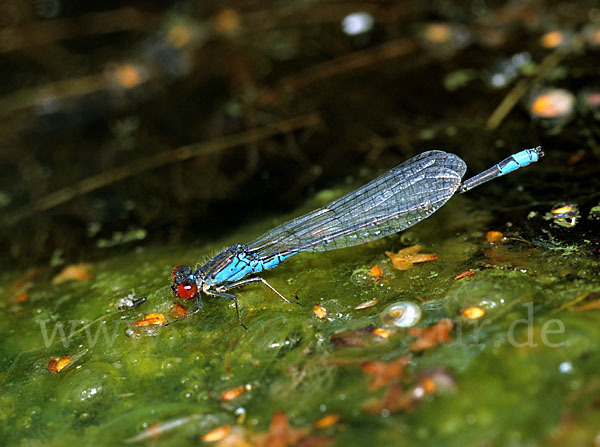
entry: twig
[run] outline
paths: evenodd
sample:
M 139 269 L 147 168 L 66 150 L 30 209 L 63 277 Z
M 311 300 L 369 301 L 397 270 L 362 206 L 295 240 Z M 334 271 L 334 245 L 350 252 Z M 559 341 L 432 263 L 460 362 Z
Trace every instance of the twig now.
M 506 96 L 490 116 L 487 122 L 488 129 L 492 130 L 496 129 L 519 101 L 532 84 L 537 81 L 550 70 L 560 63 L 566 54 L 562 49 L 557 49 L 542 60 L 538 69 L 535 77 L 526 79 L 521 79 Z
M 197 157 L 215 153 L 238 146 L 243 146 L 278 134 L 287 133 L 298 129 L 316 127 L 322 122 L 317 114 L 308 114 L 277 122 L 236 134 L 214 138 L 209 141 L 180 147 L 174 150 L 164 151 L 137 161 L 85 179 L 80 182 L 51 193 L 32 202 L 6 217 L 3 223 L 7 225 L 12 225 L 26 218 L 38 213 L 58 206 L 76 197 L 153 169 Z
M 259 93 L 259 101 L 269 103 L 287 93 L 299 90 L 318 81 L 330 78 L 348 72 L 364 68 L 392 59 L 407 55 L 414 51 L 416 47 L 415 43 L 411 40 L 407 39 L 396 39 L 387 42 L 379 46 L 351 53 L 313 66 L 297 74 L 282 78 L 277 84 L 274 89 L 268 89 Z
M 76 18 L 66 18 L 49 21 L 39 21 L 17 27 L 6 28 L 0 29 L 0 53 L 8 52 L 22 49 L 27 47 L 51 44 L 59 40 L 74 38 L 84 35 L 104 34 L 130 30 L 148 30 L 155 26 L 157 16 L 135 10 L 131 8 L 124 8 L 117 10 L 90 14 Z
M 71 97 L 88 95 L 106 89 L 109 84 L 106 74 L 102 73 L 67 79 L 50 83 L 40 86 L 28 87 L 10 94 L 4 97 L 0 98 L 0 116 L 8 116 L 20 110 L 32 107 L 41 102 L 46 97 L 56 101 L 65 100 Z

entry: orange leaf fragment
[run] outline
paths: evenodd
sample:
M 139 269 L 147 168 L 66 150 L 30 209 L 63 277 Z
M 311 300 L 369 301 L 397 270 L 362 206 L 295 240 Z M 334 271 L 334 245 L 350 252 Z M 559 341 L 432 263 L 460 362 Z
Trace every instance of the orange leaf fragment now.
M 141 73 L 139 68 L 132 64 L 124 64 L 124 65 L 117 67 L 115 71 L 115 76 L 120 86 L 127 89 L 131 89 L 137 87 L 141 83 L 142 79 Z
M 58 358 L 54 357 L 50 359 L 47 365 L 47 369 L 52 372 L 54 373 L 58 373 L 57 366 L 58 362 Z
M 141 327 L 139 326 L 157 325 L 161 325 L 165 323 L 166 319 L 163 314 L 157 313 L 151 313 L 149 314 L 145 314 L 144 319 L 134 322 L 134 326 Z
M 436 392 L 437 386 L 434 379 L 431 377 L 424 377 L 421 383 L 426 394 L 433 394 Z
M 202 436 L 201 438 L 203 442 L 216 442 L 221 440 L 227 436 L 231 432 L 232 427 L 228 425 L 224 425 L 211 430 Z
M 454 277 L 455 280 L 459 280 L 465 277 L 467 277 L 472 276 L 476 274 L 476 271 L 472 270 L 467 270 L 463 272 Z
M 169 312 L 175 316 L 178 317 L 184 316 L 187 312 L 187 311 L 186 307 L 179 303 L 177 303 L 171 308 Z
M 245 390 L 245 387 L 246 386 L 243 385 L 227 390 L 222 393 L 220 398 L 222 402 L 227 402 L 235 399 L 241 395 Z
M 301 440 L 307 436 L 309 430 L 305 428 L 294 428 L 289 425 L 287 415 L 282 412 L 278 411 L 273 414 L 269 429 L 267 433 L 263 433 L 252 436 L 253 443 L 258 447 L 285 447 L 298 445 Z
M 418 338 L 409 346 L 409 350 L 414 351 L 419 351 L 435 347 L 442 342 L 452 342 L 452 338 L 450 336 L 453 326 L 452 320 L 446 318 L 441 320 L 432 326 L 425 328 L 409 328 L 408 331 L 409 335 Z
M 486 235 L 486 240 L 490 243 L 496 243 L 501 241 L 504 236 L 502 232 L 496 231 L 488 231 Z
M 380 337 L 385 338 L 389 338 L 391 335 L 391 331 L 387 329 L 379 328 L 375 328 L 373 331 L 374 334 Z
M 577 306 L 571 307 L 570 306 L 569 311 L 584 311 L 592 309 L 600 309 L 600 299 L 599 299 Z
M 381 278 L 383 276 L 383 272 L 381 268 L 377 265 L 372 265 L 369 270 L 369 275 L 377 279 Z
M 449 40 L 452 34 L 452 30 L 450 26 L 446 24 L 441 23 L 429 24 L 426 29 L 424 34 L 427 41 L 438 44 L 443 43 Z
M 250 443 L 247 439 L 247 433 L 243 428 L 239 426 L 234 426 L 231 430 L 224 438 L 218 440 L 216 444 L 217 447 L 256 447 L 255 445 Z
M 28 292 L 24 291 L 17 294 L 16 294 L 14 298 L 16 302 L 21 303 L 26 302 L 29 296 Z
M 85 281 L 91 279 L 90 271 L 93 265 L 84 263 L 82 264 L 74 264 L 66 267 L 58 274 L 52 279 L 52 284 L 57 284 L 72 280 L 81 281 Z
M 585 154 L 585 150 L 581 149 L 580 149 L 568 159 L 567 164 L 570 166 L 574 165 L 580 162 L 584 158 Z
M 420 254 L 418 253 L 423 247 L 416 245 L 415 246 L 404 248 L 395 253 L 387 251 L 385 253 L 392 261 L 394 268 L 398 270 L 408 270 L 412 268 L 414 263 L 418 263 L 432 261 L 439 259 L 439 255 L 435 254 Z
M 29 270 L 21 277 L 13 282 L 12 288 L 17 289 L 25 288 L 30 286 L 32 281 L 43 272 L 43 269 L 38 267 L 39 268 L 33 268 Z
M 395 413 L 407 409 L 409 400 L 408 396 L 406 395 L 399 382 L 393 382 L 388 388 L 383 398 L 379 400 L 372 400 L 363 405 L 364 409 L 372 413 L 380 413 L 385 410 L 389 411 L 391 413 Z
M 425 397 L 436 394 L 455 390 L 455 382 L 453 377 L 449 373 L 442 369 L 433 369 L 424 372 L 418 383 L 406 390 L 402 386 L 401 378 L 392 380 L 385 393 L 382 399 L 368 401 L 363 407 L 366 410 L 375 413 L 380 413 L 384 411 L 391 413 L 396 413 L 402 411 L 409 411 L 413 410 L 422 402 Z
M 461 313 L 462 316 L 468 319 L 478 319 L 484 316 L 486 311 L 482 308 L 478 306 L 472 306 L 463 310 Z
M 339 421 L 340 417 L 338 414 L 330 414 L 316 421 L 313 425 L 316 428 L 321 429 L 326 428 L 335 424 Z
M 68 356 L 64 356 L 61 358 L 55 357 L 51 358 L 49 362 L 48 361 L 47 369 L 52 372 L 54 373 L 58 373 L 68 365 L 71 361 L 71 356 L 67 355 Z
M 564 214 L 572 212 L 574 208 L 572 205 L 565 205 L 557 208 L 553 208 L 551 211 L 552 214 Z
M 541 36 L 540 41 L 541 45 L 545 48 L 550 49 L 556 48 L 561 45 L 565 41 L 565 37 L 564 33 L 558 30 L 554 30 L 546 33 Z
M 403 373 L 404 368 L 409 363 L 411 356 L 405 355 L 387 363 L 383 362 L 366 362 L 361 365 L 361 369 L 366 373 L 370 375 L 371 379 L 369 385 L 369 390 L 372 391 L 379 389 L 389 384 L 391 381 L 400 379 Z
M 223 9 L 216 14 L 214 18 L 214 27 L 217 32 L 221 34 L 227 34 L 231 33 L 235 31 L 239 28 L 241 22 L 241 18 L 239 13 L 234 9 Z
M 316 304 L 313 309 L 314 314 L 320 319 L 322 320 L 326 318 L 327 312 L 327 310 L 322 306 L 318 304 Z

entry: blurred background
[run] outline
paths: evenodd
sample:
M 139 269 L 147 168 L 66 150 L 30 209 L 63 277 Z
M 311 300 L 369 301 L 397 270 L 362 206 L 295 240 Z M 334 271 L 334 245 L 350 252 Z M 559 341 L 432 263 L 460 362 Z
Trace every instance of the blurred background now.
M 150 1 L 4 0 L 0 5 L 0 247 L 3 265 L 53 264 L 94 259 L 144 243 L 207 240 L 261 216 L 288 212 L 323 188 L 344 183 L 355 186 L 417 153 L 435 148 L 457 153 L 467 162 L 471 175 L 522 149 L 542 145 L 548 156 L 526 174 L 510 176 L 471 198 L 499 212 L 534 204 L 545 209 L 575 203 L 562 222 L 566 228 L 580 212 L 596 220 L 600 150 L 600 6 L 596 0 L 554 1 L 439 0 L 428 2 L 402 1 Z M 582 223 L 579 231 L 564 237 L 589 239 L 598 252 L 598 236 Z

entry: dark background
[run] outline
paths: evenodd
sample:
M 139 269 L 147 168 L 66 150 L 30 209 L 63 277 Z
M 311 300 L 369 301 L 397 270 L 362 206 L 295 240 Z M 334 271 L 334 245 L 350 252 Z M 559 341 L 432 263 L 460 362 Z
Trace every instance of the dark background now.
M 533 171 L 490 185 L 471 198 L 503 218 L 516 208 L 531 206 L 544 210 L 559 202 L 576 202 L 585 210 L 597 203 L 600 132 L 597 108 L 577 103 L 567 115 L 538 117 L 531 113 L 532 97 L 543 88 L 563 88 L 575 95 L 599 87 L 600 32 L 595 44 L 584 31 L 600 26 L 600 9 L 595 1 L 397 1 L 350 2 L 262 1 L 113 1 L 5 0 L 0 7 L 0 196 L 2 264 L 24 265 L 96 259 L 138 244 L 207 240 L 261 216 L 289 211 L 319 190 L 345 181 L 355 186 L 419 152 L 439 147 L 464 157 L 472 175 L 520 149 L 542 145 L 548 156 Z M 342 22 L 349 13 L 366 12 L 374 19 L 371 28 L 357 35 L 344 33 Z M 545 45 L 543 35 L 555 31 L 563 34 L 559 45 Z M 563 238 L 598 238 L 581 227 Z M 499 119 L 493 115 L 508 96 L 514 103 Z M 495 86 L 489 81 L 496 72 L 507 79 L 505 85 Z M 521 67 L 509 61 L 521 52 L 529 61 Z

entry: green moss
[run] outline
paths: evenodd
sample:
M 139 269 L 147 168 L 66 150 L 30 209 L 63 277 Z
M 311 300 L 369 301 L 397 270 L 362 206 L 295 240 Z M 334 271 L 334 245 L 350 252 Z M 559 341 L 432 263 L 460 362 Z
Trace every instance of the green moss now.
M 409 271 L 395 271 L 383 251 L 403 248 L 401 237 L 390 237 L 364 246 L 327 253 L 298 255 L 263 276 L 288 298 L 296 295 L 303 306 L 289 305 L 258 284 L 236 290 L 247 332 L 238 325 L 232 302 L 206 297 L 202 313 L 166 328 L 137 328 L 133 336 L 125 335 L 132 322 L 153 311 L 168 314 L 175 298 L 161 290 L 169 286 L 171 266 L 204 258 L 217 246 L 178 250 L 154 248 L 109 259 L 93 266 L 92 280 L 52 285 L 48 276 L 37 278 L 28 302 L 14 304 L 8 291 L 17 274 L 2 277 L 7 317 L 1 330 L 2 393 L 0 410 L 1 436 L 10 446 L 23 442 L 61 445 L 72 440 L 93 445 L 114 445 L 139 436 L 141 444 L 154 442 L 142 436 L 151 424 L 177 422 L 162 434 L 161 445 L 196 445 L 201 435 L 218 425 L 237 424 L 252 433 L 266 430 L 276 409 L 290 415 L 292 425 L 307 427 L 325 414 L 339 413 L 342 422 L 327 432 L 340 445 L 477 445 L 535 445 L 567 428 L 562 426 L 565 414 L 598 414 L 590 393 L 600 388 L 597 365 L 600 360 L 599 311 L 569 312 L 573 299 L 585 292 L 588 300 L 597 293 L 592 259 L 573 251 L 569 256 L 508 242 L 493 247 L 485 241 L 486 219 L 456 225 L 451 235 L 438 230 L 461 210 L 458 202 L 410 231 L 412 241 L 424 244 L 423 251 L 441 255 L 437 261 L 416 265 Z M 426 397 L 410 411 L 381 415 L 365 411 L 364 403 L 381 398 L 386 390 L 369 390 L 369 376 L 359 367 L 363 361 L 388 361 L 408 353 L 413 339 L 404 328 L 394 331 L 389 339 L 366 337 L 362 347 L 343 347 L 332 344 L 331 335 L 380 324 L 379 315 L 389 304 L 403 299 L 422 304 L 423 317 L 418 327 L 428 327 L 444 317 L 454 320 L 453 341 L 413 355 L 401 381 L 404 391 L 417 384 L 422 372 L 441 367 L 456 380 L 455 391 Z M 122 312 L 115 309 L 116 300 L 130 293 L 150 298 L 141 307 Z M 65 354 L 74 357 L 73 363 L 57 375 L 47 370 L 48 359 Z M 471 321 L 461 316 L 462 308 L 480 305 L 487 313 L 481 320 Z M 223 243 L 247 240 L 271 226 L 271 222 L 254 225 L 251 234 L 232 235 Z M 577 418 L 577 438 L 593 432 L 593 417 Z M 244 394 L 230 402 L 220 402 L 222 392 L 245 384 Z M 368 277 L 368 267 L 378 263 L 385 274 L 378 280 Z M 456 281 L 453 276 L 470 267 L 478 271 L 475 275 Z M 324 321 L 312 314 L 315 303 L 328 310 Z M 354 306 L 376 298 L 376 306 L 356 311 Z M 565 277 L 574 270 L 584 279 L 574 283 Z

